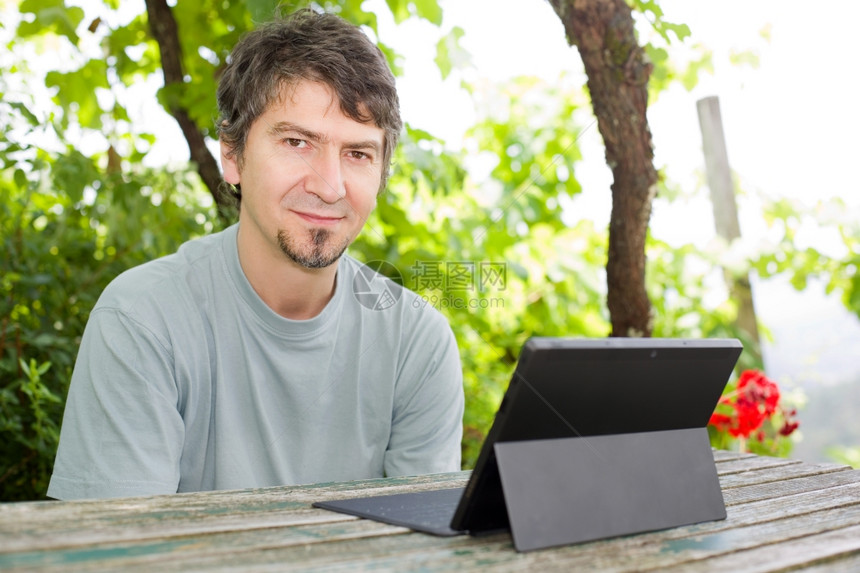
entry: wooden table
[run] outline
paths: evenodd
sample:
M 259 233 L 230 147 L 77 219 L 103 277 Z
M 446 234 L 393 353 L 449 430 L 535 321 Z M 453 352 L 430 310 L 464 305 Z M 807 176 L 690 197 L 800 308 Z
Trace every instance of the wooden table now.
M 0 569 L 21 570 L 91 571 L 288 570 L 485 570 L 532 571 L 592 569 L 606 570 L 739 571 L 860 571 L 860 471 L 837 465 L 805 463 L 793 460 L 714 452 L 728 513 L 728 520 L 527 553 L 516 553 L 508 533 L 480 538 L 469 537 L 439 538 L 401 528 L 311 508 L 315 500 L 460 486 L 466 482 L 467 472 L 410 478 L 369 480 L 358 482 L 120 499 L 106 501 L 17 503 L 0 505 Z

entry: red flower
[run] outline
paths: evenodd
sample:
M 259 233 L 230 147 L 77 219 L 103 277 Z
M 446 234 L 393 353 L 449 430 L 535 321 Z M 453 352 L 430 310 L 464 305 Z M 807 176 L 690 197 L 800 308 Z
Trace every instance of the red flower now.
M 792 433 L 799 427 L 799 423 L 794 417 L 797 413 L 796 409 L 792 409 L 792 410 L 784 415 L 784 422 L 783 426 L 779 429 L 779 434 L 783 436 L 788 436 Z
M 779 434 L 783 436 L 788 436 L 796 430 L 799 426 L 799 422 L 795 421 L 792 422 L 786 421 L 779 431 Z
M 711 416 L 709 424 L 715 426 L 718 430 L 727 431 L 731 427 L 732 423 L 732 418 L 727 415 L 714 412 Z
M 780 394 L 777 384 L 758 371 L 748 370 L 743 372 L 739 378 L 736 391 L 720 398 L 720 404 L 734 409 L 731 415 L 720 413 L 711 414 L 710 424 L 720 431 L 726 431 L 734 438 L 748 438 L 755 433 L 759 441 L 763 441 L 764 433 L 761 429 L 765 421 L 769 419 L 779 410 Z M 789 435 L 798 427 L 798 423 L 791 418 L 797 413 L 793 411 L 788 414 L 784 414 L 785 422 L 779 432 L 783 436 Z
M 761 372 L 754 370 L 747 370 L 742 373 L 738 382 L 738 392 L 741 393 L 750 400 L 762 405 L 765 413 L 770 416 L 776 411 L 780 398 L 780 393 L 777 384 L 766 377 Z

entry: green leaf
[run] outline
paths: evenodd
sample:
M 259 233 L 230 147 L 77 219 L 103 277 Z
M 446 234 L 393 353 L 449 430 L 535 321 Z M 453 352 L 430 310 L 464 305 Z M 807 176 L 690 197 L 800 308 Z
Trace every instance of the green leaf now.
M 33 127 L 40 125 L 41 123 L 37 116 L 31 112 L 27 106 L 22 103 L 18 102 L 11 101 L 6 103 L 14 109 L 20 112 L 27 120 Z
M 104 43 L 107 47 L 108 53 L 116 59 L 114 68 L 121 81 L 129 86 L 134 82 L 160 70 L 161 61 L 156 42 L 151 38 L 146 20 L 142 14 L 126 25 L 113 29 L 105 39 Z M 142 45 L 145 47 L 138 56 L 139 49 L 135 49 Z M 134 53 L 134 59 L 129 53 Z
M 67 37 L 75 46 L 79 40 L 76 30 L 84 16 L 84 11 L 79 7 L 66 7 L 63 0 L 22 0 L 18 10 L 23 14 L 31 13 L 35 15 L 35 20 L 31 22 L 24 21 L 19 25 L 17 33 L 20 37 L 28 37 L 51 31 L 59 35 Z
M 414 0 L 415 11 L 416 15 L 438 26 L 442 23 L 443 12 L 437 0 Z
M 394 18 L 396 24 L 400 24 L 404 21 L 409 18 L 410 14 L 408 4 L 409 6 L 409 0 L 385 0 Z
M 674 24 L 663 21 L 662 25 L 665 30 L 670 31 L 676 36 L 678 40 L 682 41 L 691 35 L 690 27 L 685 24 Z
M 246 4 L 253 20 L 258 23 L 271 21 L 275 13 L 275 8 L 280 4 L 279 0 L 247 0 Z
M 59 156 L 56 160 L 51 171 L 52 178 L 55 189 L 64 192 L 74 204 L 83 200 L 83 192 L 98 176 L 98 172 L 93 163 L 92 159 L 85 156 L 76 150 L 69 150 L 68 154 Z
M 23 190 L 28 188 L 29 184 L 26 173 L 20 169 L 16 169 L 14 172 L 14 181 L 19 189 Z
M 435 62 L 440 71 L 443 80 L 448 77 L 453 68 L 459 68 L 465 66 L 470 60 L 470 54 L 462 48 L 459 42 L 464 34 L 464 30 L 459 27 L 454 27 L 451 31 L 437 42 Z
M 443 12 L 437 0 L 386 0 L 387 5 L 391 11 L 396 23 L 399 24 L 414 15 L 424 19 L 433 24 L 439 26 L 442 22 Z
M 54 98 L 63 108 L 67 116 L 74 114 L 82 127 L 96 129 L 100 129 L 102 125 L 101 116 L 104 112 L 99 105 L 95 92 L 96 88 L 109 88 L 107 77 L 107 65 L 105 61 L 100 59 L 91 59 L 79 69 L 74 71 L 65 73 L 55 71 L 47 72 L 45 82 L 47 87 L 57 88 L 57 92 Z
M 38 366 L 37 371 L 37 373 L 40 377 L 44 375 L 50 369 L 52 365 L 50 361 L 48 361 Z
M 30 364 L 27 363 L 23 358 L 19 358 L 19 365 L 22 371 L 28 379 L 31 377 L 31 369 Z M 35 364 L 35 360 L 31 360 L 31 364 Z
M 758 53 L 752 50 L 740 51 L 732 50 L 729 56 L 730 62 L 734 65 L 746 65 L 753 69 L 758 69 L 760 64 L 760 59 Z

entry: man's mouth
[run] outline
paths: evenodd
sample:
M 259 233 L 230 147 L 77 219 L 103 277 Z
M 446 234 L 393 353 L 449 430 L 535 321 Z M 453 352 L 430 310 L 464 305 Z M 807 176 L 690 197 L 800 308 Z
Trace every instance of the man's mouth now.
M 298 216 L 306 221 L 315 225 L 333 225 L 341 221 L 344 217 L 339 215 L 321 214 L 310 212 L 294 211 Z

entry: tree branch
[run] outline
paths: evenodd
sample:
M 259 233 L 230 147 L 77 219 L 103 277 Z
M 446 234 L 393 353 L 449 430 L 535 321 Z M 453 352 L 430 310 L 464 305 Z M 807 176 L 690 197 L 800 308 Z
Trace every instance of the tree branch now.
M 152 34 L 159 46 L 165 87 L 178 86 L 184 84 L 184 76 L 182 66 L 182 55 L 177 26 L 173 13 L 165 0 L 146 0 L 147 13 Z M 176 102 L 171 102 L 169 111 L 178 123 L 188 144 L 191 160 L 196 163 L 198 173 L 219 207 L 219 213 L 223 220 L 225 203 L 219 190 L 223 181 L 217 162 L 206 145 L 204 135 L 186 110 Z

